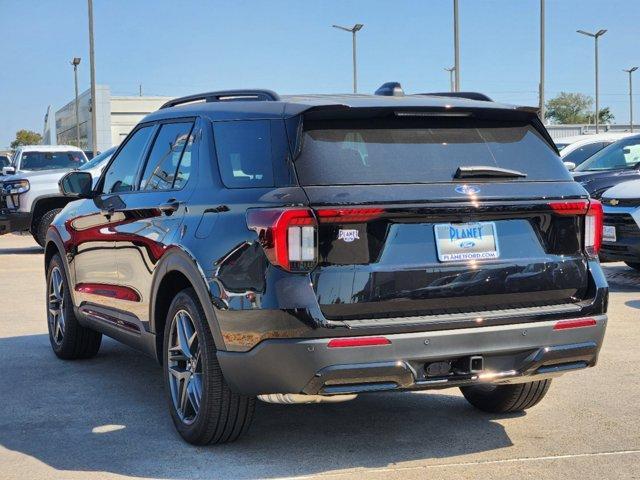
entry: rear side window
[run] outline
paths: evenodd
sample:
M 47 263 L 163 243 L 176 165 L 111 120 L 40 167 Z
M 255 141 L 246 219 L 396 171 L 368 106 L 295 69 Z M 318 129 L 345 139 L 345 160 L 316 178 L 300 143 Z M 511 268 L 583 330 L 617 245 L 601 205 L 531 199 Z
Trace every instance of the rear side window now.
M 193 122 L 181 122 L 179 123 L 169 123 L 161 125 L 150 153 L 141 182 L 141 190 L 167 190 L 172 189 L 176 180 L 179 166 L 193 126 Z M 183 174 L 179 185 L 182 185 L 187 181 Z
M 546 181 L 569 180 L 570 176 L 553 149 L 529 123 L 500 122 L 450 118 L 394 119 L 315 121 L 306 122 L 301 152 L 294 163 L 301 185 L 372 184 L 387 184 L 451 182 L 459 166 L 487 166 L 517 170 L 526 174 L 525 178 L 508 181 Z
M 597 142 L 582 146 L 576 149 L 563 157 L 563 161 L 572 162 L 579 165 L 594 154 L 604 148 L 608 144 L 603 142 Z
M 272 160 L 270 121 L 254 120 L 256 121 L 242 121 L 218 122 L 214 123 L 214 134 L 219 167 L 223 182 L 229 188 L 269 187 L 274 185 L 273 164 Z

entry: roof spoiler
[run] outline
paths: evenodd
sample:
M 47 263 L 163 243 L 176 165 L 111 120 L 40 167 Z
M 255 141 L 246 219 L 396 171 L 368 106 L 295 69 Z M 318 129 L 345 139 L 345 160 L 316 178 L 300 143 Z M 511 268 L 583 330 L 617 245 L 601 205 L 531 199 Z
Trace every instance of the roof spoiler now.
M 211 102 L 234 101 L 279 101 L 280 97 L 277 93 L 271 90 L 263 89 L 244 89 L 240 90 L 229 90 L 208 92 L 181 97 L 169 101 L 163 104 L 160 109 L 170 108 L 179 105 L 203 101 L 207 103 Z
M 472 100 L 492 102 L 494 101 L 491 98 L 484 94 L 477 92 L 430 92 L 428 93 L 421 93 L 415 95 L 422 95 L 435 96 L 446 97 L 463 98 Z

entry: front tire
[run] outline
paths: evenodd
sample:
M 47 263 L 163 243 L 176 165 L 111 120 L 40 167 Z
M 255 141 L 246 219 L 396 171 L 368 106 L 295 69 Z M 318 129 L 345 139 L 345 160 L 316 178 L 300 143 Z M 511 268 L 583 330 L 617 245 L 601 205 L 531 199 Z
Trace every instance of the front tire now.
M 75 315 L 64 266 L 60 256 L 56 253 L 50 261 L 47 272 L 47 321 L 50 341 L 53 351 L 59 358 L 68 360 L 90 358 L 98 353 L 102 337 L 100 333 L 80 325 Z
M 46 235 L 49 227 L 53 221 L 56 215 L 63 209 L 58 208 L 46 212 L 39 217 L 34 222 L 32 233 L 33 238 L 40 246 L 44 248 L 46 244 Z
M 179 292 L 172 302 L 166 320 L 164 335 L 163 361 L 165 382 L 170 412 L 175 427 L 184 440 L 192 444 L 199 445 L 214 443 L 220 444 L 234 441 L 248 429 L 252 419 L 255 406 L 255 398 L 232 392 L 225 380 L 218 362 L 214 342 L 205 315 L 194 290 L 190 288 Z
M 534 406 L 541 401 L 546 394 L 551 383 L 551 379 L 543 380 L 525 383 L 501 385 L 476 385 L 460 388 L 466 400 L 475 407 L 483 411 L 491 413 L 508 413 L 521 412 Z

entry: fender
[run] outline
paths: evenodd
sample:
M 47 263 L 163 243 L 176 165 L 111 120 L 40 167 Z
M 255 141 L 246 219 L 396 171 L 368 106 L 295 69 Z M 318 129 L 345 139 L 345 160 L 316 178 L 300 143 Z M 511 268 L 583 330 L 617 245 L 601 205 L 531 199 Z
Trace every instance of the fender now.
M 77 308 L 77 304 L 75 296 L 75 274 L 69 263 L 69 260 L 62 238 L 55 225 L 51 225 L 47 232 L 45 246 L 45 253 L 50 243 L 54 244 L 56 249 L 62 260 L 68 285 L 70 286 L 69 290 L 74 308 Z M 45 276 L 47 271 L 47 258 L 45 254 L 44 260 Z
M 193 255 L 182 246 L 173 245 L 161 259 L 153 279 L 151 287 L 150 310 L 149 320 L 151 333 L 157 334 L 155 323 L 155 308 L 158 291 L 160 284 L 167 274 L 173 271 L 179 272 L 189 279 L 196 293 L 205 313 L 208 324 L 217 350 L 226 350 L 222 335 L 218 323 L 212 302 L 210 293 L 204 272 Z

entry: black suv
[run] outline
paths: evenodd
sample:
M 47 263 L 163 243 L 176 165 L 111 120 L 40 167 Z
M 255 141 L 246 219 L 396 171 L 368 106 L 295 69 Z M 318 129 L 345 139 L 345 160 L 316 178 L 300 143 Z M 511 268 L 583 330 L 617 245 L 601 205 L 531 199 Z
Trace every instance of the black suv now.
M 228 442 L 239 437 L 250 425 L 256 399 L 284 403 L 349 400 L 359 393 L 460 387 L 469 403 L 488 412 L 514 412 L 534 406 L 545 394 L 553 376 L 595 365 L 606 327 L 607 284 L 596 257 L 601 241 L 602 209 L 566 171 L 549 136 L 532 109 L 496 104 L 479 95 L 404 95 L 395 88 L 387 95 L 282 96 L 267 90 L 213 92 L 173 100 L 145 118 L 120 146 L 94 187 L 88 172 L 70 172 L 59 182 L 63 193 L 80 198 L 66 206 L 49 229 L 46 252 L 48 326 L 52 348 L 61 359 L 94 357 L 105 334 L 152 355 L 163 365 L 170 412 L 175 426 L 186 441 L 197 444 Z

